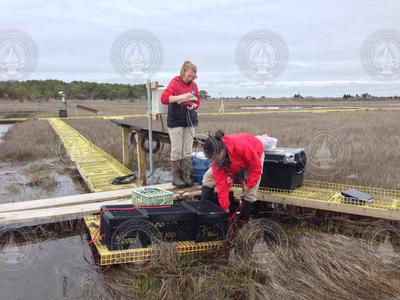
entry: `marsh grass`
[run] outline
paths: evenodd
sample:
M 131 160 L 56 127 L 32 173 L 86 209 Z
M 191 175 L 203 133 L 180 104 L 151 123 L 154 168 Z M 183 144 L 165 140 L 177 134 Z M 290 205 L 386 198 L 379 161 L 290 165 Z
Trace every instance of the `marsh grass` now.
M 303 216 L 288 216 L 298 218 L 308 218 L 309 221 L 298 221 L 304 226 L 284 226 L 288 239 L 288 247 L 283 251 L 274 251 L 274 259 L 268 260 L 269 264 L 261 268 L 253 259 L 236 259 L 223 252 L 216 253 L 215 257 L 181 256 L 170 245 L 160 244 L 154 265 L 116 278 L 116 283 L 110 287 L 115 295 L 122 293 L 124 297 L 154 299 L 342 299 L 393 299 L 400 294 L 399 267 L 391 263 L 384 262 L 371 252 L 366 240 L 360 239 L 361 225 L 368 226 L 370 221 L 348 220 L 336 214 L 326 215 L 310 211 L 303 211 Z M 400 162 L 393 157 L 400 145 L 400 138 L 398 134 L 400 112 L 370 112 L 315 114 L 273 114 L 233 116 L 201 116 L 198 132 L 213 132 L 220 127 L 228 133 L 244 131 L 260 134 L 266 133 L 278 138 L 280 146 L 306 148 L 312 137 L 321 132 L 333 132 L 352 151 L 340 172 L 326 176 L 320 176 L 311 166 L 306 175 L 308 179 L 393 188 L 400 188 L 399 172 Z M 40 160 L 65 154 L 56 135 L 46 121 L 28 121 L 16 125 L 4 137 L 5 142 L 0 145 L 0 160 L 5 161 L 17 161 Z M 121 129 L 109 121 L 97 120 L 67 120 L 69 124 L 81 132 L 102 149 L 121 160 Z M 35 185 L 52 187 L 51 181 L 41 167 L 35 167 L 30 170 Z M 57 225 L 55 232 L 64 231 L 73 225 L 64 222 Z M 128 121 L 147 127 L 144 119 L 136 118 Z M 75 169 L 65 165 L 64 170 L 79 177 Z M 84 290 L 86 296 L 91 295 L 92 288 Z M 318 217 L 322 220 L 316 224 L 311 223 Z M 346 232 L 347 236 L 331 233 Z M 168 162 L 168 155 L 164 155 L 164 163 Z M 322 228 L 330 233 L 322 232 L 315 228 Z M 86 283 L 96 288 L 97 283 Z M 336 220 L 336 224 L 329 223 L 332 218 Z M 133 146 L 130 155 L 135 155 Z
M 283 107 L 287 106 L 322 107 L 375 107 L 388 108 L 399 107 L 399 101 L 395 99 L 380 99 L 376 101 L 370 100 L 371 101 L 360 100 L 344 101 L 340 99 L 330 99 L 326 98 L 322 99 L 314 99 L 294 100 L 286 98 L 277 98 L 275 99 L 256 100 L 234 99 L 224 99 L 225 112 L 236 111 L 241 111 L 241 107 L 246 106 L 256 108 L 262 106 L 278 106 Z M 147 101 L 142 101 L 116 100 L 115 101 L 101 100 L 82 100 L 68 99 L 68 115 L 73 116 L 120 115 L 145 114 L 147 109 Z M 0 100 L 0 115 L 8 118 L 23 117 L 58 117 L 58 111 L 65 108 L 64 104 L 59 100 L 52 100 L 39 102 L 31 101 L 18 101 Z M 203 100 L 200 107 L 202 112 L 218 112 L 222 101 L 218 100 Z M 98 110 L 97 115 L 77 108 L 78 104 Z
M 255 134 L 266 134 L 278 138 L 278 147 L 305 148 L 309 153 L 309 158 L 315 158 L 315 152 L 311 146 L 318 146 L 323 140 L 319 136 L 333 138 L 337 145 L 331 149 L 334 154 L 342 154 L 341 159 L 329 165 L 327 170 L 322 170 L 309 159 L 306 175 L 306 179 L 396 189 L 400 189 L 400 161 L 393 156 L 400 147 L 399 123 L 400 111 L 369 111 L 365 112 L 317 113 L 296 113 L 226 116 L 200 116 L 199 126 L 196 130 L 197 133 L 213 133 L 219 128 L 225 130 L 226 134 L 238 132 L 249 132 Z M 4 137 L 5 142 L 0 145 L 0 159 L 4 161 L 32 160 L 65 155 L 65 151 L 47 121 L 29 121 L 15 125 Z M 107 120 L 67 120 L 67 122 L 95 144 L 122 162 L 122 137 L 121 128 Z M 163 151 L 155 155 L 155 167 L 167 167 L 169 163 L 169 145 L 164 145 Z M 130 145 L 130 153 L 133 163 L 130 169 L 135 170 L 137 166 L 135 145 Z M 127 121 L 136 125 L 147 127 L 147 121 L 143 118 L 132 118 Z M 154 122 L 154 128 L 160 130 L 161 126 L 159 122 Z M 195 149 L 200 151 L 201 147 Z
M 15 124 L 15 126 L 11 127 L 3 138 L 4 142 L 0 143 L 0 161 L 31 161 L 57 157 L 61 157 L 65 155 L 65 150 L 61 145 L 59 140 L 56 134 L 47 121 L 30 120 L 25 122 Z
M 204 134 L 213 133 L 218 129 L 223 129 L 228 134 L 239 132 L 249 132 L 255 134 L 266 134 L 278 138 L 278 147 L 299 148 L 305 148 L 310 158 L 315 158 L 314 146 L 318 146 L 322 143 L 325 136 L 333 141 L 332 150 L 332 155 L 342 155 L 340 160 L 328 165 L 328 169 L 323 170 L 309 159 L 305 179 L 395 189 L 400 189 L 400 161 L 393 156 L 400 147 L 399 123 L 400 111 L 374 111 L 369 112 L 323 113 L 325 114 L 310 113 L 272 114 L 228 116 L 201 116 L 196 132 Z M 99 120 L 68 120 L 69 124 L 82 132 L 97 145 L 122 161 L 122 146 L 121 129 L 109 121 Z M 169 145 L 165 145 L 163 153 L 155 155 L 156 166 L 164 167 L 168 165 L 169 157 Z M 146 120 L 142 118 L 134 118 L 127 121 L 147 128 Z M 135 146 L 131 145 L 130 149 L 132 158 L 136 160 Z M 156 121 L 155 128 L 160 129 L 160 124 Z M 195 150 L 200 151 L 201 146 Z M 135 161 L 133 168 L 137 167 Z
M 311 299 L 390 299 L 400 293 L 400 284 L 399 280 L 400 270 L 393 264 L 384 263 L 372 253 L 365 240 L 352 238 L 337 234 L 333 235 L 317 231 L 294 228 L 285 230 L 289 238 L 289 244 L 286 251 L 279 251 L 275 253 L 276 257 L 263 268 L 257 262 L 250 259 L 244 260 L 233 257 L 228 258 L 223 255 L 207 259 L 196 256 L 181 256 L 167 244 L 159 248 L 159 260 L 150 268 L 139 270 L 120 283 L 134 297 L 152 299 Z M 249 228 L 241 234 L 252 230 L 251 226 L 257 226 L 249 223 Z

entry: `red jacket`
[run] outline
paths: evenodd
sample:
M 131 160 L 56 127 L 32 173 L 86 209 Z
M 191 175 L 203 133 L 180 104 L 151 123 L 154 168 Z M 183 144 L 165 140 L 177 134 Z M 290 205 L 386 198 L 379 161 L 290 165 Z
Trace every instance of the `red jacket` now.
M 168 105 L 168 111 L 167 126 L 171 128 L 180 127 L 197 126 L 198 124 L 197 112 L 194 110 L 188 110 L 186 105 L 184 103 L 180 104 L 176 102 L 172 103 L 169 103 L 169 96 L 177 96 L 188 92 L 193 93 L 196 97 L 198 101 L 193 101 L 198 105 L 200 105 L 200 96 L 197 85 L 194 81 L 188 82 L 190 83 L 185 83 L 180 76 L 175 76 L 170 82 L 165 90 L 161 96 L 161 102 L 166 105 Z M 191 123 L 188 123 L 188 114 L 190 117 Z
M 212 168 L 214 177 L 216 184 L 220 206 L 225 210 L 229 209 L 229 190 L 232 184 L 234 175 L 245 169 L 248 170 L 246 185 L 247 188 L 251 188 L 256 185 L 262 173 L 262 167 L 260 159 L 261 155 L 264 153 L 264 149 L 260 141 L 253 135 L 246 133 L 239 133 L 232 135 L 227 135 L 222 138 L 226 146 L 230 161 L 230 166 L 219 168 L 216 163 L 212 163 Z
M 200 96 L 197 85 L 194 81 L 188 82 L 190 83 L 185 83 L 180 76 L 175 76 L 169 83 L 167 87 L 164 91 L 161 97 L 161 101 L 164 105 L 168 105 L 169 103 L 169 96 L 177 96 L 185 93 L 194 91 L 195 95 L 198 100 L 194 102 L 200 105 Z

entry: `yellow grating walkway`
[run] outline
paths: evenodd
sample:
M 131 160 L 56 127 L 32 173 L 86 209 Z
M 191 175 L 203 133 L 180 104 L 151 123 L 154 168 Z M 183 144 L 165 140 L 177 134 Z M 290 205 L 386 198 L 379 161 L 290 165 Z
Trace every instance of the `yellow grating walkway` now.
M 303 186 L 292 191 L 267 188 L 260 188 L 258 194 L 258 200 L 265 201 L 318 209 L 361 215 L 396 220 L 400 220 L 400 190 L 394 190 L 378 188 L 360 186 L 331 183 L 306 180 Z M 374 197 L 374 201 L 370 203 L 359 201 L 347 200 L 342 197 L 341 192 L 351 188 L 370 194 Z M 240 193 L 240 187 L 236 185 L 234 190 Z
M 337 202 L 351 205 L 355 205 L 372 208 L 377 208 L 391 210 L 400 210 L 400 191 L 387 189 L 368 187 L 323 182 L 306 180 L 304 186 L 291 192 L 276 189 L 260 188 L 260 192 L 265 194 L 284 195 L 289 195 L 287 196 L 303 199 L 316 200 L 328 202 Z M 352 188 L 372 195 L 375 200 L 371 203 L 352 201 L 345 201 L 341 195 L 341 192 L 346 190 Z
M 91 239 L 95 241 L 94 245 L 99 255 L 98 264 L 102 266 L 126 263 L 143 262 L 151 259 L 152 251 L 152 247 L 136 249 L 119 250 L 111 251 L 97 239 L 97 233 L 100 221 L 100 216 L 90 216 L 85 218 L 84 221 L 90 233 Z M 173 243 L 180 254 L 189 254 L 202 253 L 222 248 L 225 244 L 225 241 L 204 242 L 198 243 L 190 241 Z
M 76 165 L 82 177 L 91 191 L 92 192 L 97 192 L 135 187 L 140 185 L 136 183 L 121 185 L 114 185 L 110 182 L 117 177 L 131 174 L 132 172 L 116 159 L 92 143 L 76 130 L 60 119 L 53 118 L 48 120 L 51 125 L 62 141 L 71 159 Z

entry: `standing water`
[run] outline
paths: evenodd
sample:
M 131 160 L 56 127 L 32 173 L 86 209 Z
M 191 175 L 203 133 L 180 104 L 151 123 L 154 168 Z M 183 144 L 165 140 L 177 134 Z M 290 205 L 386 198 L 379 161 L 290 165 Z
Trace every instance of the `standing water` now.
M 3 141 L 2 138 L 5 134 L 13 125 L 14 124 L 0 124 L 0 144 Z

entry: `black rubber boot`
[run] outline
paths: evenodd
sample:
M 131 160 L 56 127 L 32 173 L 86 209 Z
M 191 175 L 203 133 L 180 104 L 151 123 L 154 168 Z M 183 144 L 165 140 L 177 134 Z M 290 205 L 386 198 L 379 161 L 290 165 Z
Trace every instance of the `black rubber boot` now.
M 192 160 L 191 158 L 187 158 L 180 161 L 181 167 L 181 177 L 182 179 L 185 183 L 187 187 L 191 187 L 193 186 L 193 182 L 191 178 L 192 172 Z
M 186 183 L 182 180 L 181 175 L 181 169 L 180 162 L 178 161 L 171 161 L 172 176 L 173 176 L 172 180 L 172 184 L 178 188 L 182 188 L 186 187 Z
M 205 201 L 207 200 L 215 203 L 219 205 L 218 201 L 215 201 L 216 198 L 215 197 L 214 188 L 211 188 L 206 186 L 202 186 L 201 201 Z
M 252 215 L 253 207 L 253 202 L 245 201 L 247 200 L 242 200 L 242 206 L 240 211 L 239 220 L 240 220 L 244 223 L 247 223 Z

